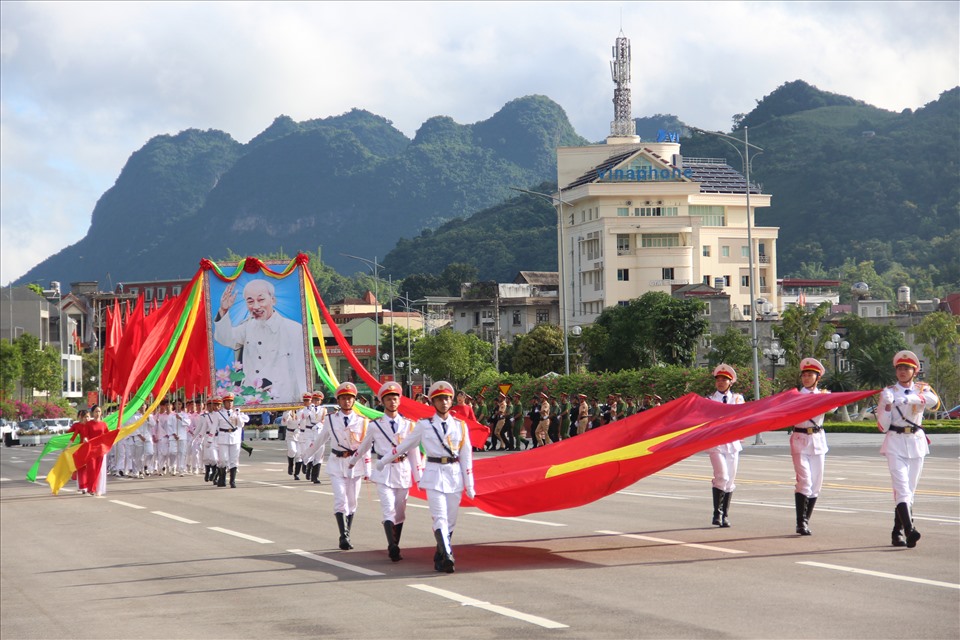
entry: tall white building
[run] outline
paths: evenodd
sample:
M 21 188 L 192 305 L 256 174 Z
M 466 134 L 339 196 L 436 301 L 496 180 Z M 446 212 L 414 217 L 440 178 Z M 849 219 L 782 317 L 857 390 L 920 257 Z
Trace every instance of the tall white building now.
M 723 289 L 730 297 L 734 319 L 749 318 L 751 314 L 777 308 L 776 242 L 778 227 L 755 227 L 753 218 L 756 208 L 770 206 L 770 197 L 751 184 L 749 198 L 752 232 L 754 269 L 749 268 L 746 179 L 722 159 L 682 157 L 678 132 L 662 132 L 658 142 L 644 142 L 616 119 L 605 144 L 558 148 L 558 200 L 561 283 L 560 303 L 568 326 L 591 324 L 604 308 L 625 303 L 650 291 L 671 292 L 672 287 L 702 282 Z M 624 47 L 620 37 L 614 49 L 615 118 L 623 119 L 623 89 L 624 49 L 629 57 L 629 40 Z M 751 278 L 755 288 L 756 308 L 750 309 Z

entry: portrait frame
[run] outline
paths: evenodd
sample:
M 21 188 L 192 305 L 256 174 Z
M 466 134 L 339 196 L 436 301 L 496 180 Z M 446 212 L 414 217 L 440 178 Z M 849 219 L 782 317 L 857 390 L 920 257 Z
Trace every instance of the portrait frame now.
M 304 265 L 298 264 L 285 276 L 277 278 L 264 269 L 280 274 L 289 265 L 288 261 L 266 260 L 263 267 L 252 273 L 245 269 L 233 280 L 222 278 L 212 270 L 204 272 L 205 314 L 207 322 L 207 346 L 210 365 L 210 391 L 215 396 L 234 393 L 235 407 L 245 411 L 283 410 L 302 406 L 302 394 L 312 391 L 311 357 L 307 326 Z M 264 281 L 264 285 L 253 288 L 262 294 L 272 288 L 272 315 L 276 324 L 267 333 L 267 340 L 252 340 L 248 331 L 255 331 L 253 317 L 244 296 L 244 290 L 253 281 Z M 264 350 L 257 353 L 258 363 L 267 363 L 263 369 L 255 370 L 253 364 L 244 362 L 245 344 L 264 344 L 268 346 L 249 348 Z M 234 299 L 226 316 L 220 314 L 221 299 L 231 286 Z M 237 267 L 240 262 L 220 263 L 224 272 Z M 270 348 L 273 344 L 281 345 L 276 349 Z

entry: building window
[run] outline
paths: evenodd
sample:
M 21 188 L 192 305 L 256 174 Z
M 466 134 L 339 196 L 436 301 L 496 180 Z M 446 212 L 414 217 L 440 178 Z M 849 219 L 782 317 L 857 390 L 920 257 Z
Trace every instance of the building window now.
M 583 210 L 581 212 L 581 223 L 587 222 L 586 221 L 586 212 L 587 211 Z
M 466 312 L 461 312 L 461 318 L 465 318 L 466 316 Z
M 536 312 L 536 324 L 543 324 L 549 322 L 549 310 L 545 309 L 539 310 L 539 308 Z
M 132 287 L 128 289 L 128 292 L 133 295 L 137 295 L 139 293 L 139 289 L 136 287 Z
M 574 225 L 575 221 L 575 213 L 571 213 L 569 217 L 569 225 Z
M 749 246 L 745 245 L 744 245 L 742 246 L 741 247 L 741 257 L 744 258 L 748 258 L 750 257 L 749 250 Z
M 721 249 L 721 256 L 727 258 L 725 257 L 730 257 L 730 247 L 728 246 L 722 246 Z
M 689 216 L 697 216 L 702 218 L 701 226 L 717 226 L 721 227 L 725 226 L 725 210 L 723 206 L 711 205 L 689 205 Z
M 146 288 L 144 291 L 144 298 L 146 302 L 152 301 L 153 297 L 153 293 L 154 293 L 152 288 Z
M 642 234 L 642 247 L 649 248 L 678 247 L 680 244 L 679 234 Z
M 634 213 L 635 216 L 644 217 L 674 217 L 678 216 L 678 207 L 665 207 L 656 206 L 652 207 L 639 207 L 635 208 Z
M 705 275 L 704 277 L 703 275 L 703 284 L 710 286 L 711 284 L 710 276 L 709 275 Z
M 165 297 L 166 289 L 162 287 L 158 287 L 157 290 L 156 297 L 158 302 L 162 302 L 163 301 Z
M 628 255 L 630 252 L 630 234 L 617 234 L 617 251 L 618 255 Z
M 621 307 L 625 307 L 629 306 L 630 302 L 629 300 L 621 300 L 616 304 Z
M 520 310 L 514 310 L 512 316 L 513 326 L 521 326 L 521 314 Z
M 710 257 L 711 253 L 711 249 L 710 245 L 703 245 L 702 248 L 702 253 L 703 257 Z
M 180 286 L 174 286 L 172 289 L 172 295 L 174 296 L 178 296 L 180 295 L 182 291 L 182 287 Z
M 667 280 L 674 280 L 674 268 L 662 268 L 662 279 Z
M 617 281 L 629 281 L 629 269 L 617 269 Z
M 743 287 L 750 287 L 749 283 L 750 277 L 749 275 L 741 275 L 741 281 L 740 286 Z
M 724 286 L 726 287 L 730 287 L 731 285 L 731 276 L 725 274 L 724 279 Z
M 706 300 L 704 310 L 701 314 L 705 316 L 710 316 L 711 314 L 711 302 L 707 301 Z
M 750 305 L 748 304 L 744 304 L 743 307 L 743 314 L 744 318 L 748 319 L 751 318 L 751 312 Z
M 617 216 L 620 217 L 624 217 L 629 216 L 629 208 L 623 207 L 619 208 L 617 208 Z
M 766 276 L 764 275 L 760 275 L 759 278 L 759 282 L 761 289 L 761 290 L 765 289 L 767 285 Z

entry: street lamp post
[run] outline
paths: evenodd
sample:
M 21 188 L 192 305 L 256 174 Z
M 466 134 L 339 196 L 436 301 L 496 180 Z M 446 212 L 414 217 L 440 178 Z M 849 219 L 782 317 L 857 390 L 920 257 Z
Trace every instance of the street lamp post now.
M 830 340 L 825 343 L 825 348 L 832 352 L 833 352 L 835 364 L 834 371 L 835 374 L 839 372 L 840 368 L 839 364 L 841 353 L 849 349 L 850 343 L 845 340 L 841 340 L 841 336 L 836 333 L 832 335 Z
M 779 363 L 781 358 L 786 354 L 786 350 L 782 348 L 778 340 L 772 338 L 769 347 L 763 349 L 763 355 L 769 359 L 771 363 L 771 381 L 775 378 L 776 367 Z
M 63 395 L 65 384 L 64 366 L 63 333 L 62 294 L 61 295 L 60 283 L 52 280 L 50 289 L 42 291 L 45 296 L 55 297 L 57 304 L 58 347 L 59 352 L 61 377 L 61 397 Z
M 558 187 L 558 196 L 528 190 L 510 186 L 512 190 L 546 199 L 556 206 L 558 211 L 557 224 L 559 263 L 559 296 L 558 300 L 562 321 L 565 374 L 570 375 L 570 363 L 568 331 L 568 320 L 565 306 L 566 300 L 564 281 L 565 274 L 564 265 L 564 250 L 562 229 L 563 219 L 562 205 L 574 206 L 562 199 L 562 190 Z
M 750 148 L 762 153 L 763 149 L 749 143 L 748 132 L 748 127 L 744 127 L 744 140 L 718 132 L 708 131 L 693 127 L 689 127 L 699 132 L 719 137 L 736 151 L 740 156 L 744 166 L 746 184 L 745 189 L 747 222 L 749 286 L 749 304 L 751 319 L 751 335 L 753 366 L 754 400 L 760 400 L 758 337 L 756 322 L 756 306 L 754 260 L 754 250 L 752 238 L 752 227 L 750 197 Z M 743 153 L 734 145 L 727 141 L 732 140 L 743 145 L 744 149 Z
M 373 272 L 375 283 L 375 327 L 376 371 L 378 382 L 380 377 L 380 347 L 379 349 L 380 337 L 379 304 L 379 271 L 382 265 L 378 264 L 376 255 L 372 262 L 368 259 L 353 255 L 341 253 L 342 256 L 358 260 L 366 264 Z

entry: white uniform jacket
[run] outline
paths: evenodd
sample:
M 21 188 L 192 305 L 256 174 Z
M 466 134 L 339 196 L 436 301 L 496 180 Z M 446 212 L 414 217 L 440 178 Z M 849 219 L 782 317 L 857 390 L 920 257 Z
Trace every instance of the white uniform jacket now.
M 327 416 L 317 437 L 310 449 L 304 456 L 312 455 L 329 441 L 331 446 L 331 450 L 328 459 L 327 473 L 345 478 L 356 478 L 369 477 L 369 460 L 365 460 L 365 465 L 349 466 L 351 456 L 355 453 L 365 437 L 368 429 L 368 420 L 356 412 L 345 413 L 338 411 L 333 414 Z
M 415 424 L 400 415 L 393 419 L 385 415 L 369 422 L 366 436 L 353 457 L 352 463 L 356 465 L 366 453 L 372 450 L 377 458 L 386 457 L 408 437 L 412 434 Z M 423 466 L 419 448 L 414 448 L 411 453 L 387 465 L 381 470 L 373 468 L 370 477 L 374 482 L 396 489 L 410 489 L 413 479 L 420 480 Z
M 189 429 L 191 422 L 190 416 L 185 412 L 171 414 L 173 428 L 172 439 L 184 442 L 189 442 L 190 438 Z
M 940 403 L 939 398 L 934 390 L 928 384 L 921 382 L 912 382 L 908 387 L 903 387 L 899 383 L 885 388 L 880 394 L 877 410 L 878 427 L 886 434 L 881 450 L 881 454 L 890 454 L 908 458 L 924 457 L 930 452 L 926 436 L 921 427 L 924 409 L 934 409 Z
M 808 455 L 818 455 L 825 454 L 828 450 L 825 433 L 822 429 L 825 413 L 808 420 L 801 424 L 795 425 L 794 429 L 807 429 L 804 433 L 792 431 L 790 435 L 790 443 L 791 451 Z M 803 387 L 798 391 L 802 394 L 819 394 L 830 393 L 830 391 L 818 388 L 813 390 Z
M 249 422 L 249 416 L 237 409 L 226 410 L 225 408 L 212 412 L 213 426 L 217 431 L 217 440 L 218 444 L 224 444 L 239 445 L 242 441 L 242 431 L 243 425 Z
M 723 403 L 726 397 L 726 404 L 745 404 L 744 396 L 728 390 L 725 394 L 718 391 L 708 397 L 708 399 Z M 708 450 L 709 452 L 722 453 L 732 453 L 742 451 L 742 443 L 738 440 L 717 446 Z
M 384 458 L 382 462 L 387 463 L 397 456 L 407 454 L 417 446 L 422 444 L 426 457 L 426 462 L 418 487 L 445 493 L 459 493 L 465 489 L 472 494 L 474 490 L 474 483 L 472 463 L 472 449 L 469 437 L 469 430 L 465 422 L 451 415 L 443 422 L 437 414 L 431 417 L 419 420 L 411 433 L 396 449 L 391 455 Z M 454 459 L 452 463 L 442 461 Z

